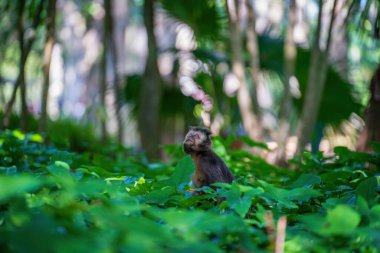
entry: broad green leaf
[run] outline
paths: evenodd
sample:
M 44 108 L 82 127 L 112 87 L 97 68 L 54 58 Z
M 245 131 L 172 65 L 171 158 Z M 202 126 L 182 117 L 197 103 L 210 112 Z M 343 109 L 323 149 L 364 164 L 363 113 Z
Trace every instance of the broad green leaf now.
M 240 192 L 245 193 L 243 194 L 248 194 L 252 196 L 258 195 L 264 193 L 264 192 L 263 188 L 259 187 L 253 187 L 240 184 L 238 184 L 238 185 Z
M 286 187 L 292 188 L 307 187 L 313 187 L 313 186 L 321 183 L 321 179 L 319 176 L 311 174 L 302 174 L 293 182 Z
M 316 233 L 320 235 L 328 237 L 335 236 L 350 236 L 355 230 L 359 224 L 361 219 L 359 214 L 353 210 L 350 206 L 346 205 L 337 205 L 336 207 L 327 211 L 327 216 L 323 216 L 318 214 L 305 215 L 299 218 L 307 225 L 307 228 Z
M 42 136 L 39 134 L 31 134 L 28 136 L 30 140 L 34 142 L 43 143 L 43 141 L 44 141 Z
M 347 184 L 348 184 L 348 179 L 352 176 L 352 172 L 342 171 L 334 171 L 322 174 L 321 175 L 322 181 L 326 187 L 333 188 L 335 189 L 338 185 Z
M 168 186 L 161 189 L 152 191 L 148 193 L 148 194 L 144 196 L 144 200 L 146 203 L 150 203 L 165 204 L 169 199 L 170 201 L 170 196 L 176 193 L 176 189 L 171 186 Z
M 297 208 L 297 204 L 296 206 L 292 201 L 308 201 L 310 198 L 317 197 L 321 196 L 321 193 L 315 190 L 308 188 L 297 188 L 290 190 L 283 189 L 267 183 L 266 182 L 262 180 L 258 180 L 258 182 L 262 185 L 263 189 L 264 187 L 265 193 L 261 195 L 267 198 L 270 198 L 273 203 L 277 203 L 287 208 Z
M 307 188 L 294 188 L 296 189 L 289 190 L 286 194 L 286 198 L 290 199 L 288 200 L 301 201 L 308 201 L 312 198 L 318 197 L 322 195 L 319 191 L 313 189 Z
M 376 177 L 372 177 L 362 181 L 357 187 L 356 192 L 357 195 L 362 197 L 371 205 L 376 202 L 376 199 L 378 195 L 377 190 L 378 182 L 377 184 L 377 179 Z
M 241 216 L 239 217 L 245 217 L 251 205 L 252 197 L 250 194 L 245 194 L 243 195 L 238 184 L 237 183 L 233 183 L 231 188 L 230 191 L 225 194 L 229 207 L 235 211 L 237 211 L 235 212 Z
M 350 235 L 355 229 L 359 225 L 360 219 L 360 215 L 356 212 L 350 207 L 346 205 L 337 205 L 333 210 L 328 210 L 326 220 L 325 226 L 327 234 L 336 235 Z
M 72 178 L 72 176 L 70 172 L 70 168 L 68 164 L 64 162 L 60 161 L 55 161 L 55 163 L 51 165 L 47 166 L 47 169 L 50 173 L 58 178 Z
M 221 157 L 225 157 L 227 155 L 227 151 L 221 139 L 222 138 L 213 138 L 213 146 L 212 148 L 215 153 L 219 156 Z
M 0 202 L 6 201 L 7 200 L 19 194 L 36 190 L 37 189 L 42 185 L 41 181 L 35 178 L 25 175 L 20 175 L 16 176 L 0 176 Z
M 14 135 L 17 139 L 21 140 L 24 140 L 26 136 L 27 135 L 23 134 L 20 130 L 14 130 L 13 133 L 13 137 Z
M 182 187 L 190 181 L 191 174 L 194 172 L 194 164 L 190 156 L 187 156 L 180 161 L 179 162 L 175 168 L 175 170 L 171 177 L 170 176 L 169 182 L 172 185 L 178 187 Z
M 369 207 L 367 201 L 361 196 L 357 196 L 356 201 L 356 206 L 359 213 L 364 216 L 367 216 L 369 212 Z
M 57 161 L 61 161 L 67 163 L 65 164 L 71 165 L 72 163 L 73 158 L 73 154 L 66 151 L 55 151 L 51 158 L 51 162 L 53 163 Z
M 369 215 L 371 224 L 370 225 L 379 229 L 380 229 L 380 204 L 373 206 L 370 211 L 370 213 Z
M 344 162 L 351 161 L 352 161 L 356 163 L 363 163 L 367 162 L 371 159 L 372 155 L 364 152 L 357 152 L 350 150 L 346 147 L 342 146 L 337 146 L 339 147 L 335 147 L 334 150 L 335 154 L 340 158 L 338 159 Z

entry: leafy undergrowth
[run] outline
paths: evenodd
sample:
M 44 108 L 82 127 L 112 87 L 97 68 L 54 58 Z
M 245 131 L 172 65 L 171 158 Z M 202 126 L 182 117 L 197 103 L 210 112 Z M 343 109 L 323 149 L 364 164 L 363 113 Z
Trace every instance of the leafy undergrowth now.
M 380 232 L 379 175 L 380 157 L 378 153 L 370 154 L 353 152 L 344 147 L 336 148 L 333 158 L 305 153 L 301 159 L 293 162 L 297 170 L 280 169 L 270 165 L 260 158 L 242 150 L 230 149 L 233 140 L 214 139 L 214 150 L 225 160 L 237 179 L 232 185 L 220 184 L 216 190 L 209 188 L 203 189 L 204 195 L 192 196 L 188 182 L 194 166 L 190 158 L 185 156 L 176 145 L 166 147 L 167 152 L 172 155 L 171 165 L 161 163 L 149 164 L 142 154 L 117 146 L 110 146 L 98 153 L 73 153 L 42 144 L 42 138 L 38 135 L 24 135 L 16 131 L 0 132 L 0 252 L 197 252 L 273 252 L 276 246 L 276 232 L 275 225 L 280 217 L 286 217 L 285 252 L 380 252 Z M 252 141 L 241 139 L 248 144 L 257 145 Z M 215 206 L 216 201 L 222 202 Z

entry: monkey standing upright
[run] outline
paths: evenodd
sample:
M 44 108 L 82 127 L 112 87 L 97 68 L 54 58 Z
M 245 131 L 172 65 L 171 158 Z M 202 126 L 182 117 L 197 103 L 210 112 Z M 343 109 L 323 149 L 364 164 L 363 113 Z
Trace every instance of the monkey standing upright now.
M 211 133 L 209 129 L 200 127 L 191 127 L 184 140 L 183 145 L 184 152 L 191 155 L 195 165 L 195 170 L 191 178 L 194 185 L 197 188 L 205 186 L 209 186 L 214 183 L 220 182 L 227 183 L 232 183 L 234 177 L 231 172 L 221 158 L 212 151 L 211 147 L 212 143 L 211 138 Z

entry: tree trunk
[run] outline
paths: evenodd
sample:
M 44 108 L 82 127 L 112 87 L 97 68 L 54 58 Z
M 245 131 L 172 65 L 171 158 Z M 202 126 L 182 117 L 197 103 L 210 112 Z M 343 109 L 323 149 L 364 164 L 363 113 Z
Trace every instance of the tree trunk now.
M 276 156 L 276 163 L 282 165 L 286 164 L 286 142 L 289 135 L 290 129 L 290 122 L 292 106 L 292 96 L 290 90 L 290 81 L 291 77 L 295 75 L 295 69 L 296 55 L 297 51 L 293 36 L 296 19 L 296 0 L 290 0 L 290 4 L 288 14 L 288 21 L 285 40 L 284 49 L 284 91 L 280 108 L 279 117 L 279 129 L 277 139 L 278 146 L 278 150 Z
M 144 21 L 146 29 L 148 41 L 148 53 L 140 97 L 139 126 L 142 147 L 146 152 L 149 158 L 158 158 L 159 154 L 158 146 L 160 142 L 159 116 L 162 93 L 162 84 L 157 62 L 157 52 L 156 39 L 154 33 L 154 0 L 144 0 Z
M 111 43 L 107 43 L 107 46 L 109 46 L 111 52 L 113 67 L 113 89 L 115 100 L 115 104 L 114 104 L 116 116 L 117 126 L 117 137 L 119 142 L 122 143 L 124 134 L 124 126 L 123 121 L 121 115 L 121 108 L 123 104 L 123 93 L 121 85 L 123 81 L 121 80 L 117 70 L 117 61 L 118 63 L 117 54 L 117 49 L 115 40 L 114 36 L 114 22 L 112 16 L 112 0 L 104 0 L 105 9 L 105 13 L 106 25 L 105 31 L 107 31 L 107 37 Z
M 101 72 L 100 95 L 100 102 L 101 110 L 100 117 L 101 133 L 101 137 L 103 144 L 108 140 L 107 125 L 107 117 L 106 97 L 107 87 L 107 70 L 108 66 L 107 61 L 107 52 L 109 45 L 109 33 L 110 35 L 109 27 L 110 17 L 109 19 L 110 11 L 110 0 L 104 0 L 105 16 L 103 20 L 103 34 L 102 41 L 103 46 L 101 58 Z
M 380 143 L 380 120 L 378 119 L 380 114 L 380 64 L 377 69 L 372 78 L 370 85 L 370 93 L 371 95 L 368 106 L 366 110 L 364 119 L 365 125 L 359 137 L 357 142 L 356 149 L 359 151 L 372 152 L 371 146 L 371 142 L 376 142 Z
M 253 111 L 252 107 L 253 103 L 244 75 L 244 63 L 242 53 L 242 37 L 240 29 L 239 6 L 239 0 L 227 0 L 227 6 L 226 4 L 228 14 L 232 56 L 232 73 L 236 76 L 240 83 L 239 88 L 237 92 L 237 98 L 243 124 L 244 128 L 246 132 L 249 137 L 256 140 L 260 138 L 259 134 L 257 131 L 259 125 L 258 120 Z
M 309 71 L 309 75 L 301 117 L 298 128 L 298 138 L 297 153 L 299 153 L 303 150 L 305 146 L 310 140 L 312 132 L 316 124 L 318 114 L 326 79 L 328 64 L 328 58 L 331 39 L 331 32 L 336 14 L 335 12 L 337 4 L 337 0 L 335 0 L 331 16 L 328 32 L 326 47 L 324 51 L 321 50 L 319 43 L 321 31 L 321 22 L 322 16 L 323 0 L 319 0 L 319 8 L 317 34 L 312 55 Z
M 41 113 L 39 127 L 40 132 L 46 132 L 47 128 L 47 106 L 50 82 L 50 69 L 52 53 L 55 42 L 55 28 L 56 6 L 56 0 L 50 0 L 48 3 L 47 12 L 48 16 L 46 22 L 46 26 L 47 30 L 46 35 L 46 39 L 44 51 L 44 63 L 43 67 L 44 79 L 42 94 L 41 109 Z
M 18 25 L 17 23 L 18 31 L 18 39 L 20 51 L 20 61 L 19 80 L 21 104 L 21 115 L 20 119 L 21 125 L 21 129 L 25 132 L 27 132 L 28 128 L 28 110 L 26 100 L 26 94 L 25 73 L 25 69 L 26 61 L 23 59 L 26 59 L 26 54 L 24 46 L 24 26 L 23 19 L 25 7 L 25 3 L 24 1 L 20 1 L 18 9 Z
M 6 106 L 2 123 L 3 128 L 5 129 L 9 126 L 11 114 L 12 114 L 12 110 L 16 97 L 18 88 L 24 80 L 24 71 L 27 59 L 32 47 L 33 43 L 35 39 L 35 33 L 27 42 L 25 47 L 25 49 L 23 45 L 23 53 L 19 54 L 21 55 L 20 60 L 20 71 L 15 83 L 11 96 L 11 97 Z M 40 1 L 39 5 L 37 8 L 36 14 L 34 17 L 32 25 L 32 28 L 35 32 L 40 22 L 41 18 L 41 14 L 43 7 L 44 1 Z M 20 6 L 18 8 L 19 15 L 21 11 L 22 13 L 25 6 L 25 1 L 19 1 Z M 20 29 L 23 24 L 22 19 L 22 15 L 18 22 L 18 29 Z M 21 69 L 21 66 L 23 66 L 23 69 Z
M 256 32 L 255 27 L 255 15 L 253 7 L 250 0 L 246 0 L 246 6 L 248 15 L 247 36 L 247 49 L 249 54 L 250 60 L 251 76 L 253 84 L 253 91 L 252 98 L 253 110 L 256 117 L 257 124 L 255 133 L 258 139 L 262 139 L 263 135 L 263 131 L 262 120 L 261 114 L 258 102 L 258 93 L 260 85 L 259 72 L 260 74 L 260 61 L 258 41 Z

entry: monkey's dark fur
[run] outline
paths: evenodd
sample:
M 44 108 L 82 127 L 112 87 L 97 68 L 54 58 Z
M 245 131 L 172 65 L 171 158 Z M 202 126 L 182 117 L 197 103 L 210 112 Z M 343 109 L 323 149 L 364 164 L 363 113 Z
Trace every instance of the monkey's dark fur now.
M 211 134 L 210 130 L 206 128 L 196 127 L 191 127 L 184 140 L 183 145 L 184 152 L 191 155 L 195 165 L 195 170 L 192 176 L 192 181 L 195 187 L 200 188 L 198 187 L 209 186 L 214 183 L 219 182 L 230 183 L 235 179 L 231 172 L 221 158 L 212 151 L 211 147 L 212 143 L 211 138 Z

